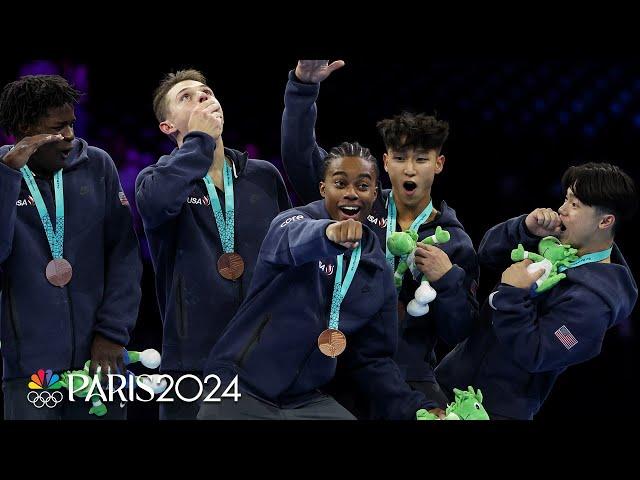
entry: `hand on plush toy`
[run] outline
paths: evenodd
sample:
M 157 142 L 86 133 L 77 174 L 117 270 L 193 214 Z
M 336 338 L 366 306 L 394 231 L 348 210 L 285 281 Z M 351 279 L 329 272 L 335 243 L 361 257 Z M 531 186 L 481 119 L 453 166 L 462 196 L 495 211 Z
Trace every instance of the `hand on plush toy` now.
M 455 397 L 453 402 L 447 405 L 446 412 L 439 409 L 435 409 L 429 410 L 421 409 L 416 412 L 416 420 L 489 420 L 490 418 L 482 404 L 483 396 L 480 390 L 475 391 L 470 385 L 467 390 L 460 390 L 454 387 L 453 392 Z
M 442 250 L 435 246 L 427 245 L 422 243 L 418 243 L 415 252 L 415 264 L 429 282 L 435 282 L 444 276 L 453 266 L 447 254 Z
M 446 411 L 440 408 L 435 408 L 428 411 L 424 409 L 421 409 L 416 412 L 416 419 L 420 421 L 425 420 L 446 420 Z
M 96 372 L 97 367 L 100 366 L 100 371 L 102 374 L 117 373 L 123 374 L 126 370 L 124 362 L 124 347 L 107 339 L 96 332 L 91 349 L 91 361 L 89 369 L 89 373 L 92 377 Z M 106 379 L 106 377 L 101 378 Z
M 560 234 L 562 223 L 558 213 L 552 209 L 548 208 L 539 208 L 528 214 L 525 220 L 525 224 L 530 233 L 536 236 L 543 237 Z
M 531 273 L 526 268 L 533 263 L 531 259 L 526 259 L 520 262 L 515 263 L 508 268 L 503 272 L 501 282 L 508 285 L 528 290 L 545 272 L 544 268 Z
M 445 419 L 446 415 L 446 411 L 440 408 L 435 408 L 430 410 L 429 411 L 429 412 L 437 417 L 441 420 Z

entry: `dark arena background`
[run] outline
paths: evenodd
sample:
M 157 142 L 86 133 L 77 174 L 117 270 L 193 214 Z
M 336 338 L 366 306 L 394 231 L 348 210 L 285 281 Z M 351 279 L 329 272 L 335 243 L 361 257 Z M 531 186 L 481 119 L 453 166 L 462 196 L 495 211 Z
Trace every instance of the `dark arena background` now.
M 485 231 L 496 223 L 541 207 L 559 207 L 564 197 L 559 180 L 567 166 L 590 161 L 606 161 L 619 165 L 640 185 L 640 63 L 636 58 L 571 56 L 526 59 L 515 56 L 437 56 L 417 61 L 364 59 L 355 55 L 343 57 L 347 64 L 322 84 L 318 106 L 317 139 L 325 149 L 346 140 L 356 140 L 370 148 L 380 162 L 384 148 L 375 128 L 376 121 L 404 110 L 434 113 L 451 124 L 451 133 L 443 151 L 447 159 L 443 173 L 437 177 L 432 195 L 436 204 L 445 199 L 455 210 L 477 247 Z M 76 110 L 76 135 L 107 151 L 118 165 L 121 181 L 132 208 L 145 263 L 142 304 L 130 347 L 136 349 L 161 348 L 161 329 L 146 238 L 134 202 L 134 182 L 139 171 L 173 149 L 173 144 L 160 133 L 151 106 L 153 91 L 163 73 L 190 66 L 202 70 L 225 112 L 224 145 L 249 152 L 251 157 L 271 161 L 284 174 L 280 157 L 280 127 L 285 83 L 298 58 L 275 54 L 270 57 L 215 58 L 207 55 L 190 62 L 175 55 L 163 59 L 140 57 L 135 63 L 106 58 L 26 57 L 2 63 L 0 78 L 1 86 L 25 74 L 61 74 L 85 94 Z M 560 378 L 536 420 L 557 421 L 566 418 L 594 418 L 613 414 L 638 377 L 640 329 L 637 306 L 631 318 L 608 332 L 601 354 L 595 359 L 570 368 Z M 637 217 L 616 238 L 638 280 L 640 261 L 638 238 L 632 229 Z M 129 404 L 129 419 L 157 419 L 157 405 L 134 403 Z M 483 302 L 497 279 L 483 270 L 477 297 Z M 0 145 L 14 142 L 1 132 Z M 297 202 L 293 188 L 288 184 L 293 201 Z M 448 346 L 441 345 L 439 354 L 446 353 Z

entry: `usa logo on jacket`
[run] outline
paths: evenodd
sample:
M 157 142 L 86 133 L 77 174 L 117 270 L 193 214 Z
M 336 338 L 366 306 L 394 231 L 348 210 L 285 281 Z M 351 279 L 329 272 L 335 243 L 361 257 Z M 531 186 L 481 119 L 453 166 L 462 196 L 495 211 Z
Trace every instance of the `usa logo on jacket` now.
M 30 195 L 25 199 L 20 199 L 16 201 L 16 206 L 34 206 L 35 202 L 32 196 Z
M 209 199 L 206 195 L 202 197 L 201 198 L 192 196 L 188 197 L 187 202 L 189 204 L 199 205 L 210 206 L 210 201 Z
M 374 215 L 369 215 L 367 218 L 368 221 L 374 225 L 378 226 L 380 228 L 386 228 L 387 224 L 387 219 L 385 218 L 379 218 L 372 216 Z
M 336 267 L 332 264 L 326 264 L 321 261 L 319 261 L 319 269 L 323 271 L 327 276 L 331 276 L 334 272 Z

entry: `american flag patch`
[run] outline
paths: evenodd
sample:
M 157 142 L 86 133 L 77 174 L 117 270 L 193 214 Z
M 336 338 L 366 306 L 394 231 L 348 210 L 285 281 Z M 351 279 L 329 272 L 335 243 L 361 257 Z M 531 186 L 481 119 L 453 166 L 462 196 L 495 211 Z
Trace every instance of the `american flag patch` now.
M 568 351 L 578 343 L 576 339 L 565 325 L 564 325 L 555 331 L 555 335 L 565 347 Z
M 123 206 L 129 206 L 129 203 L 127 198 L 124 192 L 120 191 L 118 195 L 120 201 Z

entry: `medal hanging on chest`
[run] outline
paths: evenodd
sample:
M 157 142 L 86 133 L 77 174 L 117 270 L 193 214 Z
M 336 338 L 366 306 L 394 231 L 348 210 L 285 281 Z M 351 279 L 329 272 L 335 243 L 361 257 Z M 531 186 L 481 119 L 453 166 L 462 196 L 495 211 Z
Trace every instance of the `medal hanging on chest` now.
M 318 338 L 318 346 L 321 352 L 326 355 L 333 358 L 341 354 L 346 348 L 346 336 L 339 330 L 340 312 L 340 307 L 353 280 L 360 260 L 361 252 L 361 244 L 352 253 L 348 269 L 343 281 L 343 255 L 337 256 L 336 275 L 331 306 L 330 315 L 329 328 L 323 331 Z
M 36 182 L 34 176 L 29 167 L 25 165 L 20 170 L 34 200 L 45 231 L 52 255 L 52 259 L 47 265 L 45 271 L 45 275 L 48 281 L 53 285 L 58 287 L 62 287 L 68 284 L 72 278 L 73 270 L 71 265 L 67 260 L 63 258 L 64 242 L 64 224 L 65 220 L 64 203 L 64 193 L 62 173 L 62 169 L 57 171 L 54 175 L 55 208 L 56 224 L 54 229 L 52 222 L 41 194 Z
M 228 280 L 234 281 L 240 278 L 243 274 L 245 265 L 243 259 L 238 253 L 234 252 L 234 216 L 235 212 L 234 203 L 234 189 L 231 169 L 226 158 L 225 159 L 223 170 L 225 202 L 225 212 L 223 215 L 221 204 L 214 183 L 207 173 L 203 178 L 211 201 L 211 205 L 220 237 L 223 249 L 225 253 L 218 259 L 217 266 L 218 271 L 222 277 Z

